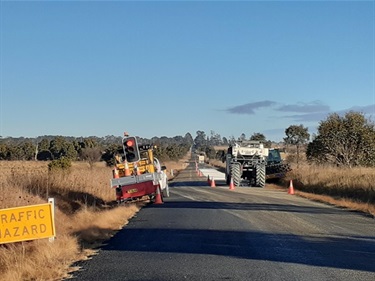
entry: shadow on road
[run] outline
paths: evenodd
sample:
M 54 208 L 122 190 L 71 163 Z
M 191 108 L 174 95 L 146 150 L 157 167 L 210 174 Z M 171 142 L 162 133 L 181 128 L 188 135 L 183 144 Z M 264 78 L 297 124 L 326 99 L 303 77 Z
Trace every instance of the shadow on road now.
M 375 237 L 341 237 L 321 238 L 306 236 L 298 236 L 290 234 L 275 234 L 258 232 L 210 230 L 169 229 L 158 229 L 128 228 L 123 231 L 119 232 L 103 250 L 114 251 L 128 251 L 145 252 L 202 254 L 228 256 L 244 259 L 263 260 L 327 267 L 375 272 Z M 145 231 L 153 234 L 145 236 Z
M 176 209 L 219 209 L 233 210 L 260 211 L 264 211 L 287 212 L 298 213 L 321 214 L 340 214 L 341 210 L 338 208 L 333 208 L 305 206 L 291 205 L 284 204 L 264 203 L 244 203 L 224 202 L 202 201 L 170 201 L 165 204 L 161 205 L 153 205 L 147 206 L 153 208 Z

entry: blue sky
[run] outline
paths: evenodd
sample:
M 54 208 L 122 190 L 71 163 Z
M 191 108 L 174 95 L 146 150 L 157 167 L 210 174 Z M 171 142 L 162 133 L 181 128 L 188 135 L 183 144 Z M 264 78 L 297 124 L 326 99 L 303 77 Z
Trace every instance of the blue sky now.
M 185 135 L 188 131 L 195 137 L 197 129 L 210 134 L 211 129 L 225 137 L 263 133 L 269 140 L 280 141 L 285 135 L 284 130 L 291 125 L 304 125 L 313 134 L 320 122 L 333 112 L 342 113 L 349 110 L 361 111 L 373 121 L 375 116 L 375 1 L 258 1 L 220 2 L 181 1 L 159 2 L 100 1 L 14 2 L 2 1 L 0 5 L 1 13 L 0 102 L 0 136 L 33 137 L 45 135 L 90 136 L 122 135 L 124 131 L 143 137 Z

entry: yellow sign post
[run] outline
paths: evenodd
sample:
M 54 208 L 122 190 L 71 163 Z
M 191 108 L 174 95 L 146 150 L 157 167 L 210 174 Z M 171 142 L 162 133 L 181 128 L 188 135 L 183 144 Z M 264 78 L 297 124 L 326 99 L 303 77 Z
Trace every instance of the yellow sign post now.
M 0 210 L 0 244 L 47 238 L 53 239 L 55 236 L 54 211 L 54 199 L 50 198 L 48 203 L 44 204 L 20 207 L 5 209 Z

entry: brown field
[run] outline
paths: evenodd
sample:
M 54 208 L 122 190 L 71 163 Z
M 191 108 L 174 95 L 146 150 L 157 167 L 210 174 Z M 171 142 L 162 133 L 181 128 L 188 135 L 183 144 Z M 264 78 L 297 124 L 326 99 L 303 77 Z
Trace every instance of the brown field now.
M 96 163 L 92 169 L 87 163 L 80 162 L 74 163 L 69 172 L 48 173 L 47 162 L 21 161 L 0 161 L 0 209 L 46 203 L 49 197 L 55 198 L 56 210 L 55 209 L 56 241 L 50 242 L 46 239 L 5 244 L 0 245 L 0 280 L 60 280 L 69 276 L 69 272 L 77 270 L 71 266 L 76 261 L 86 259 L 91 255 L 95 254 L 95 249 L 104 241 L 112 236 L 127 223 L 130 219 L 146 202 L 131 203 L 124 205 L 118 205 L 114 202 L 115 194 L 109 185 L 109 180 L 112 176 L 112 170 L 101 163 Z M 161 163 L 167 166 L 167 173 L 171 179 L 170 169 L 174 169 L 174 176 L 187 165 L 186 160 Z
M 292 165 L 292 171 L 288 173 L 286 177 L 277 184 L 271 184 L 266 186 L 273 188 L 288 188 L 291 179 L 297 195 L 305 197 L 310 199 L 335 205 L 367 213 L 375 216 L 375 168 L 341 168 L 329 166 L 325 167 L 321 166 L 309 165 L 304 163 L 297 166 Z M 220 168 L 224 168 L 226 163 L 216 160 L 211 160 L 210 164 Z

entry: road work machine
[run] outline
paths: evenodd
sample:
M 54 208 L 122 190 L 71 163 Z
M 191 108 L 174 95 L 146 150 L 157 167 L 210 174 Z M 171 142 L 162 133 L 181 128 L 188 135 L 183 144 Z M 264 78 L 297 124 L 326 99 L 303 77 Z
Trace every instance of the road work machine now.
M 169 197 L 169 188 L 165 171 L 166 167 L 161 165 L 158 159 L 153 154 L 153 146 L 148 144 L 146 145 L 138 145 L 136 137 L 129 136 L 126 132 L 122 140 L 123 151 L 115 156 L 116 162 L 113 172 L 113 177 L 110 182 L 111 187 L 116 189 L 116 198 L 118 202 L 137 200 L 146 197 L 155 203 L 163 203 L 163 196 Z
M 227 184 L 230 184 L 232 179 L 235 186 L 239 186 L 242 184 L 253 186 L 264 187 L 267 179 L 278 179 L 283 178 L 290 169 L 288 164 L 283 163 L 278 149 L 270 148 L 265 148 L 263 144 L 259 141 L 248 141 L 244 140 L 234 142 L 228 149 L 226 154 L 223 156 L 222 161 L 226 163 L 225 175 Z

